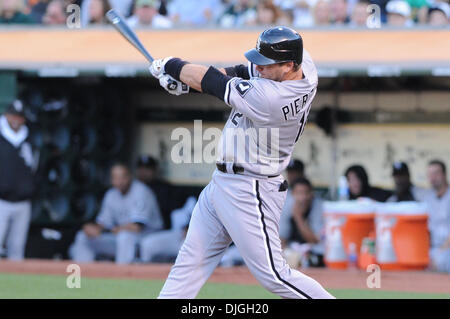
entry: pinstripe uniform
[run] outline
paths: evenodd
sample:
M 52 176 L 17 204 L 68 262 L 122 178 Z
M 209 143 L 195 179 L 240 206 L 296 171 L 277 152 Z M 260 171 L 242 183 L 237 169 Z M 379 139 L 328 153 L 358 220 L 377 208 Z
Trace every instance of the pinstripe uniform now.
M 289 161 L 295 144 L 303 131 L 316 91 L 318 81 L 316 69 L 310 55 L 305 50 L 302 65 L 304 79 L 279 82 L 254 76 L 254 67 L 250 64 L 248 69 L 249 79 L 234 77 L 229 79 L 226 86 L 224 100 L 231 108 L 231 114 L 224 128 L 218 150 L 218 168 L 213 174 L 212 180 L 202 192 L 192 216 L 187 237 L 159 297 L 164 298 L 194 298 L 220 261 L 227 247 L 233 241 L 251 272 L 266 289 L 285 298 L 333 298 L 317 281 L 296 270 L 290 269 L 282 256 L 281 245 L 278 232 L 281 213 L 286 196 L 287 185 L 280 173 L 285 169 Z

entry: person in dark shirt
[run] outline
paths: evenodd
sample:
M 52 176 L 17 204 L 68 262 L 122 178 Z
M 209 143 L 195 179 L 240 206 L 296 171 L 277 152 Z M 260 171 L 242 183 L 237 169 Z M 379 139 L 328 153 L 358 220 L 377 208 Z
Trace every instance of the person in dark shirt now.
M 27 236 L 31 214 L 31 199 L 35 190 L 34 172 L 36 167 L 37 159 L 28 140 L 28 129 L 25 124 L 26 120 L 24 114 L 23 104 L 20 100 L 16 100 L 9 106 L 0 118 L 0 255 L 2 255 L 3 246 L 6 240 L 6 254 L 9 259 L 16 260 L 20 260 L 24 258 L 24 252 Z
M 388 198 L 387 202 L 415 201 L 423 201 L 426 195 L 426 190 L 415 186 L 412 184 L 410 176 L 409 169 L 406 163 L 402 162 L 395 162 L 393 165 L 393 169 L 392 174 L 394 181 L 395 187 L 393 195 Z
M 141 181 L 151 188 L 155 194 L 159 205 L 164 224 L 164 229 L 170 229 L 171 225 L 170 212 L 175 208 L 172 204 L 171 191 L 172 185 L 158 177 L 158 163 L 156 159 L 147 155 L 143 155 L 139 157 L 137 164 L 136 175 L 137 179 Z
M 293 242 L 301 244 L 311 244 L 310 256 L 315 255 L 314 262 L 311 262 L 311 266 L 323 266 L 323 256 L 324 250 L 323 243 L 321 239 L 324 227 L 323 210 L 323 202 L 319 197 L 315 196 L 313 187 L 308 179 L 301 177 L 293 182 L 291 188 L 294 201 L 290 211 L 283 211 L 280 220 L 280 227 L 279 232 L 283 247 L 287 247 Z
M 368 176 L 365 169 L 360 165 L 353 165 L 348 168 L 345 173 L 347 180 L 349 188 L 349 199 L 354 200 L 362 197 L 369 198 L 373 200 L 381 202 L 385 202 L 390 196 L 391 192 L 375 187 L 370 186 Z

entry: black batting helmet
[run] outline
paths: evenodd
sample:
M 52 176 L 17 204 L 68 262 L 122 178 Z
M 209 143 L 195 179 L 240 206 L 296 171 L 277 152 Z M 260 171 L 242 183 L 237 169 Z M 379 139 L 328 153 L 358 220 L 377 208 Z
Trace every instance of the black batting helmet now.
M 282 26 L 277 26 L 263 31 L 258 38 L 256 48 L 250 50 L 245 53 L 245 57 L 251 62 L 257 65 L 268 65 L 272 64 L 292 61 L 301 65 L 303 53 L 303 43 L 302 38 L 295 30 Z

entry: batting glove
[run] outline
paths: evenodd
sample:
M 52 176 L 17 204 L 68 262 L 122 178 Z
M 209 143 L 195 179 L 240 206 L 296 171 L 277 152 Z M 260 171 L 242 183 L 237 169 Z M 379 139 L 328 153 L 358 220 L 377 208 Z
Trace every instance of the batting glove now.
M 184 83 L 180 81 L 175 80 L 174 78 L 167 74 L 162 74 L 159 78 L 160 85 L 168 92 L 173 95 L 177 95 L 178 96 L 182 94 L 187 94 L 189 91 L 189 86 Z
M 171 59 L 173 58 L 171 57 L 167 57 L 163 59 L 154 60 L 150 67 L 149 68 L 150 72 L 154 77 L 159 79 L 160 77 L 164 75 L 165 72 L 164 69 L 165 64 Z

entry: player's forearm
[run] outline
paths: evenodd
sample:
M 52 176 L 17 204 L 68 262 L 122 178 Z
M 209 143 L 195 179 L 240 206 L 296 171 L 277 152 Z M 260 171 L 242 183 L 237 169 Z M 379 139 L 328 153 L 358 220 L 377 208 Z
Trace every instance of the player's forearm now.
M 165 63 L 164 71 L 176 80 L 181 81 L 190 87 L 198 91 L 216 96 L 220 99 L 224 100 L 224 95 L 226 90 L 226 86 L 231 77 L 226 74 L 226 70 L 219 70 L 213 67 L 208 67 L 189 63 L 178 58 L 172 58 Z
M 181 70 L 180 75 L 180 80 L 192 88 L 200 92 L 202 92 L 201 84 L 202 80 L 208 69 L 208 67 L 202 65 L 190 64 L 185 64 Z
M 303 218 L 299 217 L 298 216 L 295 220 L 297 226 L 302 236 L 308 243 L 312 243 L 314 244 L 319 242 L 319 240 L 314 233 L 310 228 L 307 223 Z
M 139 232 L 142 230 L 142 225 L 139 223 L 130 223 L 117 227 L 116 232 L 123 231 Z

